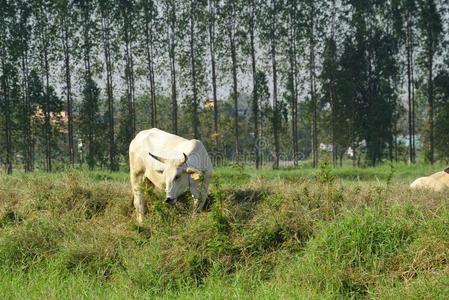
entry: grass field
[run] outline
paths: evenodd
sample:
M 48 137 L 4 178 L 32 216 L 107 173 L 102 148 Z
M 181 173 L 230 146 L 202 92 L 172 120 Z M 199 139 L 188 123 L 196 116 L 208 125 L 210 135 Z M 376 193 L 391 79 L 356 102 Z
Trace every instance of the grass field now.
M 0 175 L 0 295 L 1 299 L 207 299 L 320 299 L 327 298 L 440 299 L 449 297 L 449 202 L 447 194 L 424 191 L 410 191 L 407 186 L 414 178 L 442 170 L 443 166 L 426 166 L 386 165 L 367 169 L 347 167 L 332 170 L 326 166 L 316 170 L 305 168 L 273 171 L 239 167 L 217 168 L 211 188 L 212 202 L 207 212 L 192 216 L 192 200 L 187 195 L 173 207 L 166 206 L 157 192 L 147 191 L 148 213 L 142 227 L 135 224 L 127 173 L 73 171 L 51 174 L 36 173 L 30 174 Z

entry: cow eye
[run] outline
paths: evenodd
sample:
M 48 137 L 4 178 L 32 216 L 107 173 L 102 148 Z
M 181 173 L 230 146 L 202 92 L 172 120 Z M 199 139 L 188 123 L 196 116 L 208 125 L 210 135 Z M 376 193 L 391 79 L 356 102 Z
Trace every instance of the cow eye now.
M 180 175 L 176 175 L 174 179 L 176 180 L 179 179 Z
M 163 170 L 157 170 L 158 173 L 161 174 L 163 173 Z

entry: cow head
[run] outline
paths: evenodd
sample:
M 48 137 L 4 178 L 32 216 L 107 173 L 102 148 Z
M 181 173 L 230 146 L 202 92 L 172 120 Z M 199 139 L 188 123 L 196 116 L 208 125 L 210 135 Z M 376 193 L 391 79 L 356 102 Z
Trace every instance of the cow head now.
M 166 159 L 149 153 L 150 156 L 163 164 L 163 169 L 157 170 L 160 176 L 162 176 L 165 183 L 166 201 L 167 203 L 172 204 L 176 203 L 177 197 L 181 195 L 186 189 L 189 185 L 190 178 L 195 181 L 201 180 L 203 175 L 201 171 L 197 169 L 185 166 L 188 159 L 187 155 L 183 152 L 183 159 Z

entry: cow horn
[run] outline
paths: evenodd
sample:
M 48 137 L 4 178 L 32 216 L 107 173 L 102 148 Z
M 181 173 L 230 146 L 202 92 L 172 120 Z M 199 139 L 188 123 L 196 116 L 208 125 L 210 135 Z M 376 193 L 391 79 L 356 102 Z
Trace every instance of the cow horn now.
M 177 165 L 179 166 L 187 162 L 188 158 L 186 154 L 184 152 L 183 155 L 183 159 L 175 160 L 167 159 L 154 155 L 151 153 L 149 153 L 149 155 L 158 161 L 164 164 L 170 163 L 171 164 Z
M 165 164 L 167 161 L 166 159 L 162 158 L 152 154 L 153 153 L 149 153 L 149 155 L 158 161 Z

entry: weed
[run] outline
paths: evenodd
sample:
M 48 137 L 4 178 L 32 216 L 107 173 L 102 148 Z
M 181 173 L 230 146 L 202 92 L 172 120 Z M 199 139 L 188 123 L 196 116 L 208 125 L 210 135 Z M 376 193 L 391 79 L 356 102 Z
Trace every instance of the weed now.
M 317 177 L 317 181 L 323 184 L 333 184 L 335 180 L 335 176 L 333 174 L 329 159 L 330 158 L 325 158 L 320 165 L 319 173 L 318 173 Z
M 390 163 L 390 167 L 387 177 L 386 182 L 387 186 L 390 186 L 394 175 L 396 171 L 395 170 L 393 163 Z

